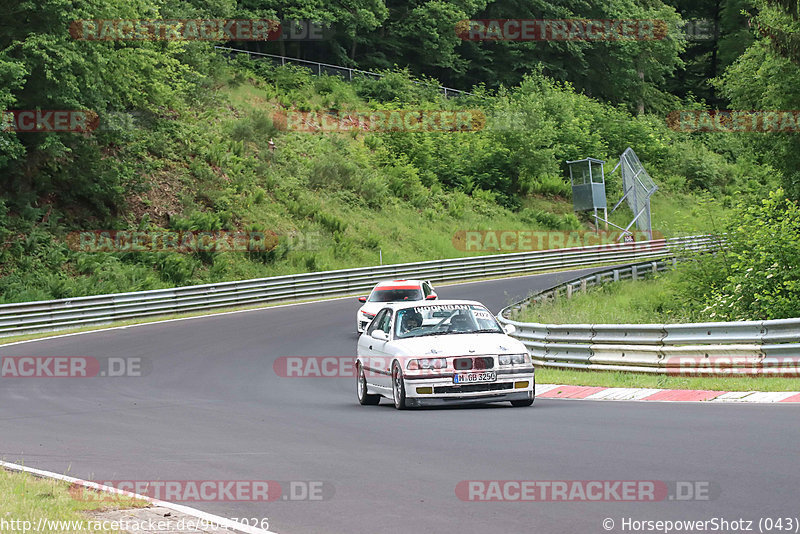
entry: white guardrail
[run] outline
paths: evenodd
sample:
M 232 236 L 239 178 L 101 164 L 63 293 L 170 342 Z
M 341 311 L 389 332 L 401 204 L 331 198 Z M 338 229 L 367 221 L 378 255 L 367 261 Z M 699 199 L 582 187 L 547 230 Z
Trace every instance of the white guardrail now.
M 514 253 L 357 268 L 156 290 L 0 305 L 0 337 L 107 323 L 115 321 L 287 301 L 346 295 L 369 291 L 378 281 L 393 278 L 415 278 L 441 282 L 495 277 L 549 270 L 571 269 L 593 265 L 629 263 L 668 257 L 679 249 L 704 249 L 714 244 L 715 239 L 710 236 L 692 236 L 666 240 Z
M 603 283 L 629 279 L 636 280 L 645 275 L 672 268 L 676 262 L 675 257 L 610 269 L 577 278 L 532 295 L 503 309 L 498 317 L 502 324 L 513 324 L 517 330 L 511 335 L 524 342 L 536 365 L 568 369 L 609 370 L 668 374 L 680 376 L 727 375 L 800 377 L 800 318 L 778 320 L 675 324 L 550 324 L 528 323 L 512 320 L 525 310 L 535 309 L 535 305 L 546 300 L 571 297 L 574 293 Z

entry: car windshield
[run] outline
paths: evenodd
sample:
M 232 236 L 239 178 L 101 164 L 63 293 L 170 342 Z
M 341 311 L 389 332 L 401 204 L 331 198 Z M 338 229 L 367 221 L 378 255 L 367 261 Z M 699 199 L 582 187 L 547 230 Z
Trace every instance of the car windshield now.
M 382 289 L 378 288 L 373 291 L 369 298 L 369 302 L 397 302 L 409 300 L 413 301 L 418 300 L 422 300 L 422 292 L 417 288 L 392 288 Z
M 420 306 L 398 310 L 395 322 L 395 339 L 438 335 L 489 333 L 503 333 L 503 331 L 491 313 L 484 306 L 469 304 L 444 304 Z

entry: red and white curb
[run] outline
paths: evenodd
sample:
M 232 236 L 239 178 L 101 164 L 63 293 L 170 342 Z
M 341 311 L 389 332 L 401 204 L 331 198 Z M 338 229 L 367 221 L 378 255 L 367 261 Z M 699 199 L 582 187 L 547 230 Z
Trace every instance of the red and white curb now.
M 536 384 L 536 397 L 550 399 L 621 401 L 693 402 L 740 403 L 800 403 L 800 392 L 775 392 L 741 391 L 734 392 L 703 390 L 683 390 L 584 386 L 549 384 Z
M 146 496 L 85 480 L 58 474 L 0 460 L 0 467 L 8 470 L 25 472 L 36 476 L 54 479 L 96 490 L 125 496 L 147 502 L 155 506 L 169 509 L 234 531 L 249 534 L 275 534 L 277 533 L 252 526 L 245 523 L 237 522 L 225 517 L 218 516 L 189 507 L 159 500 Z

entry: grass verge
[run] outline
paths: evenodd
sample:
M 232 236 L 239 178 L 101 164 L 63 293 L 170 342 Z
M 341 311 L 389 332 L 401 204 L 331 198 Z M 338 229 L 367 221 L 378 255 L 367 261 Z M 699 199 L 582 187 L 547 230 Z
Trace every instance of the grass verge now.
M 2 515 L 0 515 L 0 532 L 31 532 L 36 531 L 43 534 L 81 531 L 87 526 L 85 512 L 137 508 L 148 506 L 146 502 L 118 495 L 105 494 L 81 488 L 76 489 L 66 482 L 36 477 L 28 473 L 9 471 L 0 467 L 0 503 L 2 503 Z
M 615 371 L 598 371 L 572 370 L 536 367 L 536 382 L 542 384 L 546 383 L 571 385 L 634 388 L 681 389 L 727 391 L 800 391 L 800 378 L 743 376 L 739 377 L 690 377 L 644 374 Z
M 574 296 L 570 299 L 563 298 L 538 305 L 526 311 L 519 320 L 549 324 L 630 324 L 694 322 L 700 319 L 713 320 L 709 318 L 699 318 L 687 307 L 681 308 L 681 299 L 678 293 L 678 284 L 681 272 L 669 271 L 652 279 L 636 281 L 624 281 L 605 284 Z M 800 391 L 800 378 L 748 376 L 709 376 L 705 377 L 661 375 L 618 371 L 600 371 L 561 369 L 538 367 L 537 372 L 537 382 L 571 385 L 634 388 L 680 389 L 734 391 Z
M 546 302 L 529 309 L 521 315 L 520 321 L 554 324 L 649 324 L 695 322 L 700 320 L 713 322 L 713 318 L 698 317 L 691 307 L 687 306 L 679 293 L 678 282 L 681 274 L 672 270 L 649 279 L 635 281 L 629 280 L 612 283 L 607 283 L 583 293 L 574 294 L 570 299 L 563 298 Z

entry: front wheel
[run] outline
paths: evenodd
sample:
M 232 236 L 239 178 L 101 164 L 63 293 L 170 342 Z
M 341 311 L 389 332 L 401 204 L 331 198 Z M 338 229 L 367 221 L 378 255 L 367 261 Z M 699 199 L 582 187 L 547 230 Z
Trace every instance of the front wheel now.
M 510 401 L 513 407 L 529 407 L 534 403 L 535 395 L 533 391 L 530 394 L 530 398 L 526 399 L 516 400 Z M 534 390 L 535 388 L 535 381 L 534 383 Z
M 368 393 L 365 375 L 363 368 L 360 364 L 357 364 L 357 395 L 360 405 L 375 405 L 379 404 L 380 396 L 371 394 Z
M 398 362 L 394 362 L 392 370 L 392 387 L 394 404 L 396 409 L 401 410 L 406 409 L 406 396 L 402 372 L 402 370 Z

